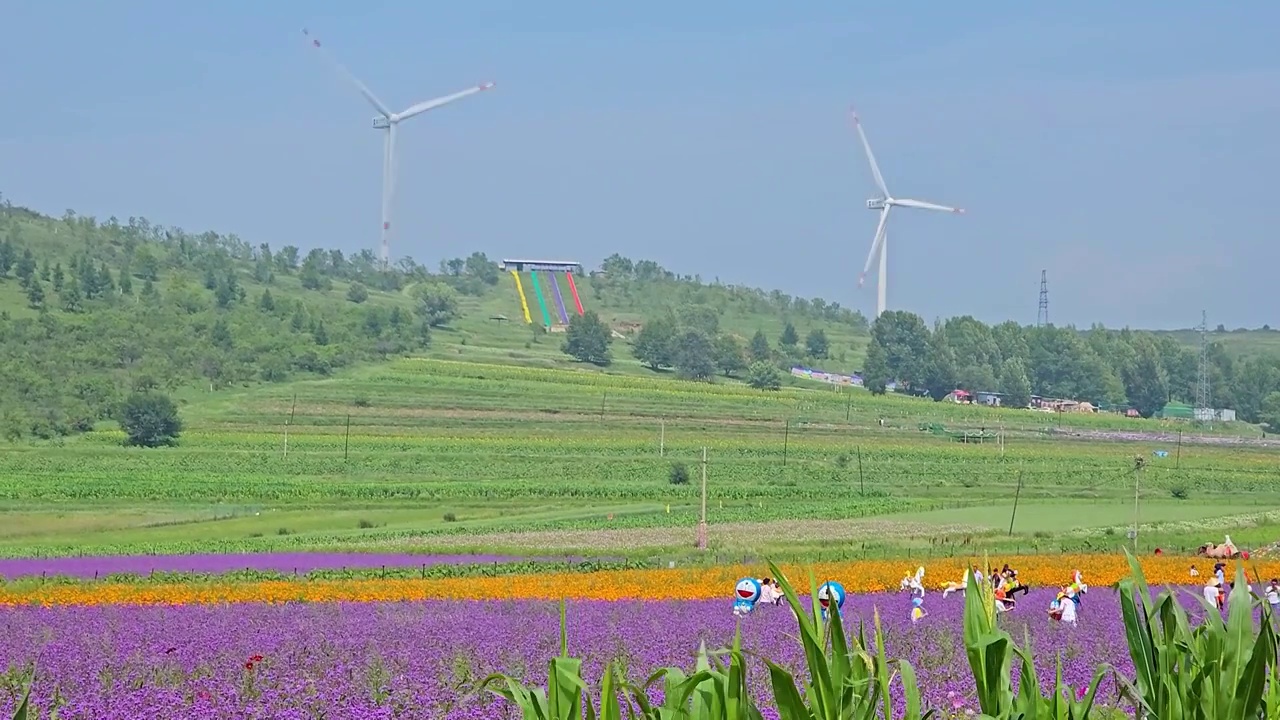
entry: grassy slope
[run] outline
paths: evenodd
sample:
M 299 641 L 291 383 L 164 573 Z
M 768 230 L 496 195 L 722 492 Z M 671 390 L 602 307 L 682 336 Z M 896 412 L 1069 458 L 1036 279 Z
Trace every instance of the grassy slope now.
M 1168 444 L 1061 441 L 1040 433 L 1044 417 L 1031 412 L 964 407 L 914 399 L 796 388 L 765 394 L 738 385 L 696 386 L 667 378 L 409 359 L 336 378 L 189 396 L 183 410 L 190 427 L 180 447 L 158 451 L 125 450 L 114 431 L 97 432 L 57 447 L 15 447 L 0 460 L 0 493 L 10 514 L 0 537 L 0 553 L 64 550 L 156 551 L 350 546 L 423 549 L 495 548 L 649 553 L 686 546 L 698 503 L 695 485 L 673 485 L 668 480 L 672 462 L 686 462 L 696 477 L 700 447 L 708 446 L 713 546 L 728 552 L 776 549 L 825 551 L 854 544 L 969 552 L 974 541 L 1001 548 L 1069 549 L 1116 541 L 1083 530 L 1124 525 L 1131 519 L 1132 458 Z M 1175 457 L 1151 459 L 1142 479 L 1143 522 L 1202 521 L 1275 506 L 1274 452 L 1264 448 L 1188 445 Z M 916 430 L 921 421 L 1007 428 L 1006 446 L 961 444 Z M 1065 416 L 1062 422 L 1081 428 L 1162 429 L 1161 423 L 1106 416 Z M 1019 474 L 1024 482 L 1014 537 L 1004 537 Z M 283 426 L 296 394 L 297 407 L 285 456 Z M 1189 545 L 1199 542 L 1196 525 L 1167 541 Z M 474 346 L 457 344 L 464 360 Z

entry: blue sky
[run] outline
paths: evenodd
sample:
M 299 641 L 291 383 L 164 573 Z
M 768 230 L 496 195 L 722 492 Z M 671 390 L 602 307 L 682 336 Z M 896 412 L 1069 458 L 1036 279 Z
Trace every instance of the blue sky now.
M 493 256 L 555 256 L 594 265 L 610 253 L 653 259 L 676 271 L 835 301 L 871 312 L 874 286 L 855 287 L 876 223 L 864 204 L 875 188 L 846 111 L 856 103 L 893 194 L 964 206 L 967 216 L 905 211 L 891 217 L 889 306 L 934 317 L 961 314 L 1034 323 L 1040 271 L 1048 269 L 1053 322 L 1165 328 L 1193 326 L 1205 309 L 1213 326 L 1280 326 L 1274 279 L 1279 264 L 1280 54 L 1274 42 L 1280 7 L 1273 3 L 1072 2 L 1069 10 L 1010 2 L 940 3 L 762 2 L 535 3 L 249 2 L 63 1 L 12 3 L 4 10 L 5 42 L 0 45 L 0 191 L 15 202 L 57 215 L 66 207 L 101 217 L 139 215 L 188 229 L 233 232 L 256 244 L 377 248 L 381 143 L 368 105 L 306 46 L 300 29 L 307 26 L 387 103 L 396 108 L 491 79 L 496 89 L 404 123 L 392 254 L 430 263 L 479 249 Z

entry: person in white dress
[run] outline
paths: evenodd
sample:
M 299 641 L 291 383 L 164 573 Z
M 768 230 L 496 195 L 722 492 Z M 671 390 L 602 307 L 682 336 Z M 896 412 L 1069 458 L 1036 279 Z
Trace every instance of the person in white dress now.
M 1219 597 L 1221 593 L 1221 585 L 1219 580 L 1215 577 L 1206 584 L 1203 589 L 1203 594 L 1205 601 L 1215 608 L 1220 608 L 1220 604 Z
M 1061 615 L 1060 622 L 1073 626 L 1077 626 L 1077 607 L 1073 596 L 1075 592 L 1070 592 L 1060 602 L 1060 607 Z

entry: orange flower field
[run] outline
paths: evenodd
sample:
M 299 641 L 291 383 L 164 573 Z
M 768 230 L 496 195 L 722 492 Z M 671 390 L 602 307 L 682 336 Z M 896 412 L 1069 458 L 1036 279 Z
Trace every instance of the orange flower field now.
M 0 585 L 0 606 L 27 605 L 176 605 L 239 602 L 362 602 L 440 599 L 477 600 L 532 599 L 624 600 L 691 600 L 727 597 L 735 581 L 742 576 L 766 576 L 766 565 L 697 567 L 685 569 L 604 571 L 588 573 L 571 572 L 431 580 L 405 579 L 301 580 L 243 582 L 141 583 L 22 584 Z M 1068 585 L 1073 569 L 1080 569 L 1087 584 L 1107 587 L 1127 576 L 1128 568 L 1124 555 L 1047 556 L 990 558 L 993 565 L 1008 563 L 1019 570 L 1020 580 L 1034 587 Z M 811 568 L 819 582 L 829 579 L 839 580 L 851 592 L 876 592 L 896 589 L 903 576 L 914 571 L 917 564 L 910 561 L 859 561 L 782 567 L 802 592 L 807 588 L 807 572 Z M 1154 585 L 1199 583 L 1211 575 L 1213 562 L 1202 558 L 1145 557 L 1140 560 L 1149 583 Z M 930 561 L 926 566 L 925 586 L 932 589 L 963 578 L 964 561 L 954 559 Z M 1280 575 L 1280 560 L 1245 563 L 1251 582 Z M 1201 576 L 1194 580 L 1188 575 L 1190 566 L 1195 563 Z

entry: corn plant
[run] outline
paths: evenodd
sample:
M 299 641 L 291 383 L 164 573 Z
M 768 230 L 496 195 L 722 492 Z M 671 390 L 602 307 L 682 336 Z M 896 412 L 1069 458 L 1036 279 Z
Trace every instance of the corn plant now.
M 879 717 L 890 720 L 894 718 L 889 690 L 894 676 L 901 676 L 906 704 L 903 720 L 927 720 L 934 712 L 921 713 L 919 689 L 912 666 L 907 661 L 898 661 L 897 669 L 890 673 L 890 663 L 886 658 L 878 612 L 875 618 L 876 654 L 872 654 L 866 649 L 865 630 L 860 623 L 858 635 L 851 644 L 845 633 L 838 605 L 832 601 L 829 607 L 830 621 L 823 621 L 816 580 L 810 572 L 810 610 L 804 609 L 791 583 L 775 564 L 770 561 L 769 566 L 798 620 L 800 636 L 809 676 L 802 693 L 792 673 L 766 658 L 775 699 L 781 720 L 869 720 Z
M 1235 584 L 1227 601 L 1228 610 L 1225 622 L 1216 607 L 1199 597 L 1206 611 L 1206 620 L 1194 630 L 1172 590 L 1166 590 L 1152 601 L 1142 570 L 1132 554 L 1127 555 L 1133 577 L 1121 582 L 1121 605 L 1127 640 L 1135 671 L 1135 682 L 1116 676 L 1119 683 L 1134 702 L 1139 720 L 1248 720 L 1277 716 L 1276 657 L 1277 640 L 1269 608 L 1263 606 L 1261 627 L 1255 628 L 1252 616 L 1256 604 L 1242 567 L 1237 568 Z
M 493 674 L 482 680 L 478 689 L 488 690 L 506 699 L 521 709 L 523 720 L 578 720 L 582 719 L 584 703 L 591 713 L 588 717 L 594 720 L 594 710 L 591 706 L 587 685 L 581 676 L 582 659 L 569 657 L 565 616 L 565 605 L 562 599 L 560 606 L 560 655 L 549 660 L 548 688 L 528 687 L 506 674 Z M 607 672 L 601 694 L 607 696 L 612 692 L 611 672 Z M 620 716 L 605 714 L 611 720 Z M 499 683 L 503 686 L 496 688 L 489 687 Z
M 975 682 L 981 717 L 1002 720 L 1087 720 L 1094 703 L 1099 685 L 1108 670 L 1099 666 L 1082 699 L 1073 697 L 1071 688 L 1062 682 L 1060 657 L 1057 664 L 1053 688 L 1047 697 L 1042 695 L 1030 648 L 1030 634 L 1024 636 L 1024 647 L 1016 645 L 1008 633 L 999 627 L 996 619 L 993 594 L 976 577 L 971 568 L 967 573 L 968 589 L 966 593 L 963 622 L 963 637 L 966 654 Z M 1017 693 L 1012 689 L 1012 661 L 1015 656 L 1020 660 L 1019 685 Z
M 643 686 L 626 685 L 627 693 L 644 720 L 762 720 L 762 714 L 749 696 L 746 679 L 746 664 L 740 641 L 740 633 L 736 632 L 730 650 L 709 654 L 704 643 L 700 646 L 694 674 L 687 676 L 678 668 L 665 668 L 653 674 Z M 659 706 L 650 703 L 647 691 L 659 682 L 664 682 L 664 700 Z M 718 658 L 727 655 L 729 660 L 726 664 Z
M 601 682 L 598 710 L 581 675 L 582 659 L 569 657 L 565 616 L 565 603 L 560 602 L 560 655 L 551 660 L 547 688 L 528 687 L 516 679 L 504 674 L 489 675 L 479 685 L 478 690 L 488 690 L 520 708 L 524 720 L 580 720 L 585 714 L 586 720 L 621 720 L 625 708 L 628 717 L 644 720 L 762 720 L 762 715 L 748 696 L 745 661 L 737 632 L 731 649 L 709 653 L 702 644 L 693 674 L 686 676 L 679 668 L 667 668 L 657 671 L 642 686 L 620 681 L 614 663 L 606 664 Z M 664 687 L 664 701 L 656 705 L 649 701 L 648 691 L 661 682 Z M 728 663 L 720 660 L 727 655 Z
M 22 698 L 19 703 L 11 720 L 28 720 L 29 714 L 29 702 L 32 686 L 34 682 L 34 672 L 33 672 L 26 685 Z

